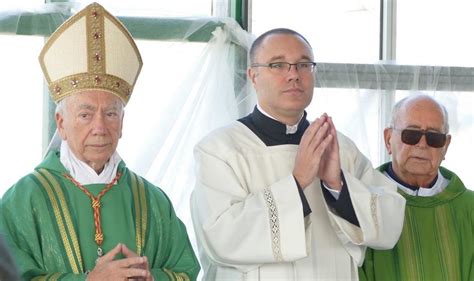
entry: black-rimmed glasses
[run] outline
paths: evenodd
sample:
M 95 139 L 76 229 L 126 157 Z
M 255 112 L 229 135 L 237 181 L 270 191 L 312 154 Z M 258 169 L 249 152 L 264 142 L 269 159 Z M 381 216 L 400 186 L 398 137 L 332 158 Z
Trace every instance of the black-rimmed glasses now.
M 263 64 L 255 63 L 250 66 L 253 67 L 268 67 L 270 71 L 277 73 L 282 73 L 280 74 L 286 73 L 290 71 L 292 66 L 295 66 L 297 71 L 301 73 L 311 73 L 314 71 L 316 64 L 315 62 L 300 62 L 292 64 L 293 63 L 283 62 L 272 62 L 274 63 Z
M 424 130 L 406 129 L 399 129 L 391 128 L 401 132 L 401 139 L 403 143 L 410 145 L 414 145 L 418 144 L 422 136 L 425 135 L 426 141 L 427 144 L 432 147 L 437 148 L 443 147 L 446 143 L 447 138 L 447 134 L 440 133 L 429 131 Z

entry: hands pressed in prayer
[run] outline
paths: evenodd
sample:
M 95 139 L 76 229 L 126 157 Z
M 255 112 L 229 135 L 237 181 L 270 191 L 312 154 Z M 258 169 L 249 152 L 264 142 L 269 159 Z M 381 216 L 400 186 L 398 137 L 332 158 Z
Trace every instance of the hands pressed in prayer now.
M 316 119 L 306 130 L 301 140 L 295 161 L 295 165 L 293 171 L 293 175 L 303 189 L 309 185 L 318 177 L 329 187 L 336 190 L 340 190 L 342 186 L 339 150 L 336 130 L 331 117 L 324 113 L 321 117 Z
M 95 267 L 88 275 L 86 280 L 91 281 L 102 280 L 100 281 L 115 280 L 132 280 L 153 281 L 153 278 L 148 268 L 148 262 L 146 257 L 140 257 L 135 253 L 130 250 L 123 244 L 119 244 L 106 254 L 98 259 Z M 124 254 L 125 258 L 118 260 L 113 260 L 119 253 Z

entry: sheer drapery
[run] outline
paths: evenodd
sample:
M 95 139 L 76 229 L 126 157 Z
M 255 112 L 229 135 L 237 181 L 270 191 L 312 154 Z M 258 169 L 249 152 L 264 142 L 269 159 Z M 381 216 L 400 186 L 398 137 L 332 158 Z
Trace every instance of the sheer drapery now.
M 63 22 L 70 17 L 72 13 L 77 12 L 82 6 L 78 3 L 68 3 L 64 2 L 56 3 L 48 3 L 40 4 L 28 3 L 28 5 L 22 5 L 21 1 L 9 1 L 8 6 L 3 9 L 0 9 L 0 32 L 4 34 L 37 35 L 49 35 Z
M 212 39 L 206 43 L 197 59 L 190 65 L 177 62 L 178 70 L 170 69 L 171 75 L 184 76 L 183 80 L 169 92 L 160 90 L 160 86 L 155 89 L 137 89 L 141 92 L 132 98 L 126 109 L 123 137 L 119 146 L 119 152 L 131 168 L 162 188 L 171 199 L 180 218 L 191 228 L 191 219 L 189 209 L 189 200 L 194 184 L 193 146 L 202 138 L 213 129 L 226 125 L 252 109 L 248 105 L 252 98 L 249 84 L 246 77 L 246 55 L 251 36 L 240 28 L 233 20 L 221 20 L 226 23 L 212 32 Z M 181 47 L 176 42 L 168 47 L 168 55 L 173 55 L 174 50 Z M 167 77 L 156 77 L 157 86 L 167 82 Z M 160 67 L 171 68 L 174 66 L 166 64 Z M 166 106 L 162 106 L 161 102 L 165 100 Z M 190 236 L 195 235 L 190 231 Z M 128 118 L 133 115 L 133 119 Z

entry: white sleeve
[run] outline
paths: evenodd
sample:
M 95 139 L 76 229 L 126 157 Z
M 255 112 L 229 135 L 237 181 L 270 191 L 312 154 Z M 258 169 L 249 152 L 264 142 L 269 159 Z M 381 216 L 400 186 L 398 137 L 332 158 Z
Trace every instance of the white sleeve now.
M 262 191 L 255 193 L 249 192 L 251 183 L 245 181 L 237 174 L 245 171 L 235 171 L 240 167 L 232 166 L 213 152 L 207 151 L 198 146 L 195 150 L 196 168 L 196 186 L 192 196 L 191 205 L 193 220 L 199 244 L 207 256 L 216 263 L 236 267 L 244 271 L 264 263 L 287 261 L 293 261 L 307 256 L 306 241 L 306 230 L 301 201 L 294 178 L 291 174 L 268 186 L 260 189 Z M 240 169 L 245 170 L 245 165 Z
M 365 250 L 361 252 L 359 245 L 366 246 L 376 249 L 390 249 L 394 247 L 401 233 L 403 225 L 405 204 L 405 199 L 401 195 L 397 193 L 397 187 L 381 173 L 373 168 L 370 162 L 356 147 L 350 140 L 339 135 L 339 139 L 341 152 L 341 164 L 354 210 L 359 222 L 360 228 L 354 225 L 333 213 L 329 211 L 331 220 L 336 233 L 343 244 L 360 265 L 363 263 L 363 254 Z

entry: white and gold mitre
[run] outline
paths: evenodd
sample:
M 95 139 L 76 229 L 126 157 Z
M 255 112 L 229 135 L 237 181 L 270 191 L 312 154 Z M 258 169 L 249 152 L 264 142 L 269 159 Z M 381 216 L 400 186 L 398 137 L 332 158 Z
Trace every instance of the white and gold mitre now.
M 119 97 L 126 105 L 130 97 L 142 66 L 142 59 L 133 38 L 123 24 L 100 5 L 96 3 L 92 3 L 62 24 L 51 36 L 45 45 L 39 57 L 40 63 L 44 74 L 47 81 L 51 96 L 56 103 L 65 97 L 80 91 L 98 89 L 113 93 Z

